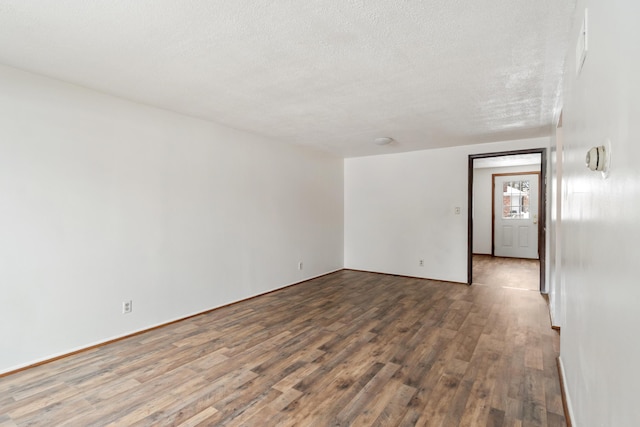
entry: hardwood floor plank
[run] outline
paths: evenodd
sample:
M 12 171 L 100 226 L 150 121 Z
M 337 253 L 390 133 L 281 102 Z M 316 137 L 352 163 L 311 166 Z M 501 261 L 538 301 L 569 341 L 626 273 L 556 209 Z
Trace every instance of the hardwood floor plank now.
M 378 372 L 358 393 L 346 407 L 337 414 L 336 419 L 336 424 L 341 425 L 351 425 L 353 420 L 363 413 L 363 410 L 377 394 L 389 381 L 395 373 L 401 366 L 391 363 L 387 363 Z
M 384 427 L 395 424 L 397 420 L 401 419 L 408 409 L 408 405 L 415 394 L 417 390 L 413 387 L 408 386 L 398 381 L 391 380 L 396 383 L 397 388 L 391 396 L 377 418 L 371 425 L 379 427 Z
M 373 425 L 378 426 L 563 426 L 565 422 L 556 363 L 560 341 L 556 332 L 550 329 L 547 302 L 536 292 L 497 286 L 467 286 L 417 279 L 345 270 L 233 305 L 5 377 L 0 378 L 0 426 L 154 426 L 158 425 L 283 426 Z
M 562 427 L 566 426 L 566 422 L 564 416 L 556 413 L 551 412 L 547 412 L 547 426 L 550 427 Z
M 151 399 L 147 400 L 132 410 L 127 411 L 124 415 L 107 424 L 106 427 L 114 427 L 126 425 L 131 425 L 138 421 L 145 419 L 151 414 L 155 412 L 159 409 L 165 408 L 176 401 L 175 396 L 167 395 L 161 395 Z
M 462 379 L 449 405 L 449 411 L 445 419 L 441 424 L 444 427 L 448 426 L 459 425 L 463 415 L 473 387 L 474 380 L 470 379 Z
M 545 404 L 547 411 L 559 415 L 564 416 L 564 408 L 562 400 L 562 396 L 560 386 L 556 380 L 553 376 L 544 378 L 545 383 L 544 387 L 546 392 L 545 393 L 545 397 L 546 399 Z
M 249 420 L 257 420 L 264 407 L 268 407 L 277 398 L 283 394 L 275 389 L 268 389 L 259 395 L 255 395 L 237 394 L 222 401 L 216 404 L 220 415 L 216 424 L 222 426 L 239 426 L 248 425 Z M 220 409 L 222 406 L 223 410 Z
M 208 407 L 203 410 L 199 412 L 192 417 L 181 423 L 177 426 L 184 427 L 194 427 L 199 425 L 209 418 L 217 413 L 216 409 L 212 407 Z
M 415 425 L 418 426 L 442 426 L 450 410 L 449 402 L 452 402 L 463 375 L 461 374 L 454 375 L 454 374 L 443 373 L 436 383 L 430 396 L 421 412 L 421 414 Z
M 158 424 L 162 424 L 171 419 L 176 420 L 176 413 L 182 413 L 180 420 L 184 419 L 185 408 L 189 405 L 187 402 L 203 390 L 209 383 L 201 377 L 197 376 L 189 380 L 170 390 L 169 393 L 173 398 L 168 401 L 166 405 L 162 406 L 155 406 L 147 414 L 144 418 L 139 418 L 137 422 L 132 422 L 126 425 L 135 426 L 141 426 Z M 188 399 L 184 398 L 188 395 Z M 192 412 L 198 412 L 197 410 Z M 177 424 L 178 422 L 172 423 Z
M 277 411 L 282 411 L 295 400 L 299 398 L 303 393 L 299 391 L 294 389 L 288 389 L 270 403 L 269 407 Z
M 141 385 L 136 379 L 124 377 L 117 377 L 102 386 L 97 386 L 90 392 L 86 394 L 86 399 L 94 405 L 110 399 L 115 396 L 119 396 L 126 395 L 127 392 Z
M 539 376 L 535 370 L 530 368 L 525 368 L 525 383 L 524 410 L 523 420 L 527 425 L 540 426 L 547 426 L 547 413 L 545 403 L 545 391 L 543 386 L 544 378 Z
M 486 425 L 488 427 L 502 427 L 504 423 L 505 416 L 505 412 L 501 410 L 494 408 L 490 408 L 489 413 L 488 419 Z
M 79 395 L 74 396 L 65 400 L 64 403 L 60 402 L 56 402 L 22 416 L 14 418 L 15 422 L 20 425 L 44 425 L 57 426 L 61 424 L 68 418 L 70 413 L 82 412 L 91 409 L 91 405 Z
M 388 405 L 395 399 L 400 399 L 401 404 L 403 400 L 406 409 L 406 404 L 416 392 L 415 388 L 407 386 L 396 380 L 390 379 L 372 398 L 368 399 L 365 406 L 357 412 L 357 415 L 350 425 L 355 426 L 370 426 L 374 425 Z M 389 423 L 388 412 L 385 417 L 387 423 Z
M 310 375 L 321 367 L 321 365 L 317 364 L 308 363 L 300 367 L 299 369 L 292 372 L 274 384 L 272 387 L 273 388 L 282 392 L 286 392 L 290 389 L 293 389 L 294 385 L 300 382 L 305 378 Z
M 315 390 L 302 396 L 293 403 L 297 405 L 285 409 L 297 408 L 295 418 L 306 424 L 329 425 L 333 422 L 336 413 L 346 407 L 371 379 L 377 375 L 385 364 L 372 361 L 368 363 L 357 364 L 352 367 L 347 365 L 332 375 L 326 375 L 332 379 L 324 389 Z M 324 393 L 324 398 L 316 397 L 319 393 Z M 327 390 L 332 391 L 327 394 Z
M 499 373 L 501 354 L 497 342 L 486 335 L 482 335 L 479 341 L 471 363 L 476 369 L 471 376 L 468 371 L 466 375 L 475 380 L 465 410 L 462 415 L 461 421 L 461 425 L 488 424 L 489 415 L 492 408 L 491 403 L 492 397 Z
M 49 389 L 25 399 L 17 401 L 12 405 L 10 405 L 5 409 L 7 414 L 14 420 L 23 417 L 28 414 L 42 410 L 44 408 L 48 408 L 62 400 L 66 400 L 71 398 L 78 394 L 78 391 L 62 383 L 56 386 L 56 387 Z

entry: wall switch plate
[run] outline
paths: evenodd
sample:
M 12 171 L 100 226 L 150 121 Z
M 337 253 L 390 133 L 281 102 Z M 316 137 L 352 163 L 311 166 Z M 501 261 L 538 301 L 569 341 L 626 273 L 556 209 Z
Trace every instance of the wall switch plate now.
M 455 215 L 460 215 L 461 213 L 461 208 L 459 207 L 455 207 L 454 210 Z
M 122 304 L 122 313 L 124 314 L 131 313 L 132 311 L 132 301 L 130 300 L 126 301 L 125 300 Z

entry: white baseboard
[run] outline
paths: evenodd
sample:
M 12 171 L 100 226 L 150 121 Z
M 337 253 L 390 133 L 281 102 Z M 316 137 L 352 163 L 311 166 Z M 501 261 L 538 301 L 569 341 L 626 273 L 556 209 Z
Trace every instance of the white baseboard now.
M 575 419 L 570 396 L 569 392 L 567 388 L 567 379 L 562 359 L 560 356 L 557 358 L 560 375 L 560 380 L 562 391 L 566 406 L 566 410 L 568 418 L 567 423 L 568 427 L 577 427 L 574 421 Z

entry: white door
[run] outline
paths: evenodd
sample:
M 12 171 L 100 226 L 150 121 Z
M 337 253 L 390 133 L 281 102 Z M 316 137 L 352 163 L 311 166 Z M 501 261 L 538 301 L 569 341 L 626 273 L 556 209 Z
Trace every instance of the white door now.
M 527 258 L 538 259 L 538 223 L 539 173 L 526 173 L 524 174 L 493 174 L 494 192 L 494 255 L 504 257 Z

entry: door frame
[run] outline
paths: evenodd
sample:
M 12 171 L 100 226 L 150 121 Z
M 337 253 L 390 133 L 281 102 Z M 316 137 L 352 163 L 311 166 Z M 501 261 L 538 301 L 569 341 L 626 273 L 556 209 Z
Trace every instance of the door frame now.
M 540 265 L 540 293 L 546 292 L 546 219 L 547 193 L 547 148 L 536 148 L 534 149 L 515 150 L 509 151 L 475 154 L 469 155 L 468 162 L 468 237 L 467 260 L 467 284 L 471 285 L 473 280 L 472 273 L 473 241 L 473 204 L 474 160 L 483 158 L 507 156 L 521 154 L 541 154 L 540 175 L 540 192 L 539 215 L 538 242 L 538 249 Z
M 540 215 L 541 190 L 540 192 L 541 177 L 540 172 L 536 171 L 531 172 L 515 172 L 492 174 L 492 200 L 491 205 L 492 213 L 491 242 L 491 255 L 495 257 L 495 222 L 496 218 L 495 213 L 495 178 L 498 176 L 510 176 L 533 175 L 537 175 L 538 183 L 538 222 L 537 226 L 538 230 L 538 237 L 539 235 L 540 223 L 539 219 Z M 538 256 L 539 254 L 539 244 L 538 240 Z

